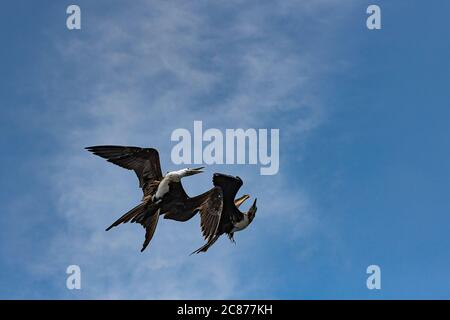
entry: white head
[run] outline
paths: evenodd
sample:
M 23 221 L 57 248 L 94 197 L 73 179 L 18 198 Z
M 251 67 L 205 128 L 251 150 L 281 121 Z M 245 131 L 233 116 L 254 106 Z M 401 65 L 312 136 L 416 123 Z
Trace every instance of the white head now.
M 167 173 L 165 177 L 166 178 L 170 179 L 169 180 L 178 182 L 184 177 L 193 175 L 198 174 L 203 172 L 203 170 L 201 170 L 205 167 L 200 167 L 198 168 L 187 168 L 176 171 L 172 171 Z

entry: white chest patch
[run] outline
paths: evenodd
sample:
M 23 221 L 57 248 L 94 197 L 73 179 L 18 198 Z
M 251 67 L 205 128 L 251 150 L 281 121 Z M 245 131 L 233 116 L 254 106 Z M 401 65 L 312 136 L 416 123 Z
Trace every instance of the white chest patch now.
M 165 194 L 169 192 L 170 183 L 175 182 L 180 182 L 182 175 L 179 173 L 183 171 L 175 171 L 173 172 L 169 172 L 163 179 L 158 186 L 158 188 L 155 194 L 154 199 L 156 201 L 162 199 Z
M 246 228 L 249 224 L 249 220 L 247 215 L 245 213 L 244 215 L 244 219 L 234 224 L 234 228 L 233 228 L 232 232 L 235 232 L 240 231 Z
M 155 198 L 157 200 L 162 199 L 165 194 L 169 192 L 169 187 L 170 179 L 166 178 L 164 178 L 160 183 L 158 186 L 157 193 L 156 191 Z

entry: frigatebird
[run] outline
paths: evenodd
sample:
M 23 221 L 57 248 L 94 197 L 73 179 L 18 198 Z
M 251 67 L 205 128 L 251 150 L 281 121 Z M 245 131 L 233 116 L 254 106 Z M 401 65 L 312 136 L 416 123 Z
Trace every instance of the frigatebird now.
M 249 210 L 245 213 L 240 211 L 239 206 L 250 197 L 247 195 L 235 200 L 238 191 L 243 184 L 241 178 L 223 174 L 215 173 L 213 176 L 213 183 L 214 187 L 205 194 L 207 198 L 199 209 L 201 218 L 201 227 L 203 235 L 207 243 L 190 254 L 197 253 L 206 252 L 217 240 L 222 234 L 227 234 L 230 240 L 234 243 L 234 233 L 245 229 L 254 219 L 257 209 L 255 199 Z
M 159 154 L 157 150 L 153 148 L 144 148 L 129 146 L 102 145 L 84 148 L 96 155 L 106 159 L 110 162 L 126 169 L 133 170 L 136 174 L 139 180 L 139 185 L 143 192 L 143 196 L 141 203 L 126 213 L 105 230 L 107 231 L 122 223 L 132 222 L 141 224 L 146 230 L 145 238 L 141 252 L 148 246 L 154 234 L 160 215 L 164 215 L 164 218 L 180 221 L 186 221 L 193 217 L 201 208 L 207 198 L 208 192 L 192 198 L 187 195 L 181 183 L 183 177 L 194 175 L 202 172 L 203 167 L 190 169 L 186 168 L 181 170 L 169 172 L 163 176 L 161 170 Z

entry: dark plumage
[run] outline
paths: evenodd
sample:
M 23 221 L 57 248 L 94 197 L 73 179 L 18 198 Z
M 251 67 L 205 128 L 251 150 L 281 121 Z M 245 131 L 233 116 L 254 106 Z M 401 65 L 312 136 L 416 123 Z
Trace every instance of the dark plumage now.
M 218 173 L 213 174 L 213 188 L 195 197 L 189 197 L 181 184 L 181 178 L 200 173 L 202 168 L 188 169 L 190 168 L 170 172 L 163 176 L 161 170 L 159 154 L 157 150 L 152 148 L 144 148 L 129 146 L 119 146 L 107 145 L 87 147 L 86 149 L 96 155 L 101 157 L 114 164 L 135 172 L 138 178 L 140 187 L 143 191 L 143 197 L 141 203 L 126 213 L 108 227 L 107 231 L 116 226 L 128 222 L 141 224 L 146 230 L 145 239 L 141 251 L 145 250 L 153 237 L 160 215 L 164 215 L 164 218 L 179 221 L 187 221 L 200 211 L 202 233 L 207 242 L 204 246 L 195 251 L 195 253 L 204 252 L 224 233 L 234 242 L 233 236 L 235 232 L 245 229 L 252 221 L 256 212 L 256 199 L 247 213 L 240 212 L 239 206 L 248 199 L 248 195 L 235 199 L 237 193 L 243 183 L 240 178 Z
M 141 203 L 126 213 L 105 230 L 108 230 L 120 224 L 129 222 L 141 224 L 146 230 L 145 238 L 141 252 L 147 247 L 153 237 L 160 215 L 165 215 L 165 218 L 180 221 L 185 221 L 193 217 L 200 209 L 204 201 L 208 199 L 206 194 L 191 198 L 187 195 L 181 183 L 181 178 L 187 176 L 200 173 L 202 168 L 192 169 L 185 169 L 178 171 L 170 172 L 165 176 L 162 175 L 158 150 L 151 148 L 144 148 L 129 146 L 116 146 L 106 145 L 87 147 L 86 149 L 96 155 L 106 159 L 110 162 L 135 172 L 138 178 L 140 187 L 143 191 L 143 197 Z M 159 200 L 155 198 L 159 188 L 163 183 L 169 189 L 161 191 L 162 196 Z
M 236 195 L 243 183 L 239 177 L 235 177 L 218 173 L 215 173 L 213 177 L 214 188 L 208 191 L 208 198 L 200 209 L 201 223 L 201 227 L 204 238 L 207 241 L 205 245 L 193 252 L 194 253 L 206 252 L 217 240 L 223 234 L 227 234 L 232 241 L 234 241 L 233 236 L 235 232 L 245 229 L 251 223 L 255 216 L 257 208 L 256 205 L 256 199 L 247 213 L 244 213 L 239 210 L 239 206 L 250 197 L 247 195 L 235 200 Z

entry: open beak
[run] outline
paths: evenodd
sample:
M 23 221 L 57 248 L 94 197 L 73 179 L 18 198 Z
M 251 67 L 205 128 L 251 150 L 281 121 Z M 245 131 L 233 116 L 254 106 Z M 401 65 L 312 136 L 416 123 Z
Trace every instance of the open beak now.
M 200 168 L 195 168 L 189 169 L 189 171 L 187 173 L 188 177 L 189 176 L 193 175 L 198 174 L 203 172 L 202 168 L 203 169 L 206 167 L 198 167 Z
M 251 197 L 248 195 L 243 195 L 243 196 L 235 200 L 235 205 L 237 208 L 248 199 Z

